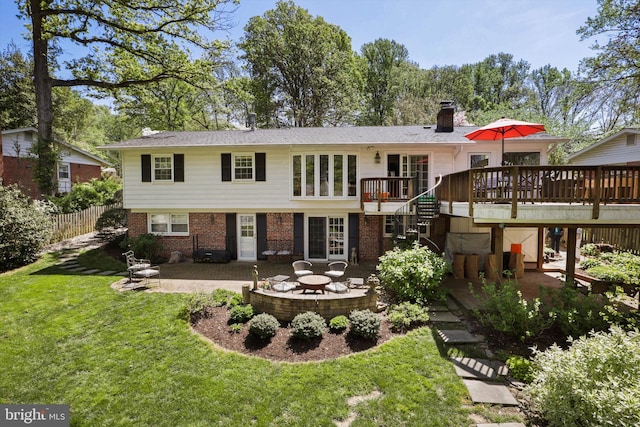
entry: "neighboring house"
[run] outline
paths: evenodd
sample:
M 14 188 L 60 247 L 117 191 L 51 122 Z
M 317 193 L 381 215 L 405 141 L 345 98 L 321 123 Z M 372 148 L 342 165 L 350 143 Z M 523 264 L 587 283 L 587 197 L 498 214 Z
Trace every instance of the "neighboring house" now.
M 375 260 L 392 246 L 394 213 L 409 200 L 433 186 L 439 176 L 467 169 L 479 163 L 498 167 L 502 158 L 500 141 L 470 141 L 463 136 L 477 127 L 453 127 L 453 108 L 447 106 L 438 114 L 438 126 L 296 128 L 193 132 L 164 132 L 106 146 L 100 148 L 120 151 L 122 160 L 123 202 L 128 212 L 129 235 L 133 237 L 146 233 L 162 234 L 165 252 L 180 251 L 190 256 L 196 245 L 201 248 L 228 250 L 234 259 L 252 261 L 280 251 L 302 258 L 321 261 L 350 260 L 353 247 L 361 260 Z M 537 134 L 529 137 L 505 141 L 507 156 L 520 164 L 546 165 L 548 150 L 560 139 L 544 134 Z M 448 219 L 441 218 L 430 223 L 424 234 L 438 238 L 443 244 L 445 231 L 450 228 Z M 466 217 L 459 228 L 471 229 L 471 221 Z
M 640 128 L 626 128 L 582 150 L 572 154 L 568 158 L 568 163 L 575 165 L 640 165 Z
M 41 193 L 34 178 L 34 172 L 36 157 L 32 149 L 32 145 L 37 139 L 37 128 L 23 128 L 11 130 L 3 130 L 1 141 L 2 166 L 0 170 L 3 185 L 17 184 L 26 194 L 33 198 L 39 198 Z M 69 192 L 73 183 L 89 181 L 93 178 L 100 178 L 102 169 L 112 165 L 99 157 L 64 142 L 56 141 L 59 158 L 56 169 L 57 193 L 64 193 Z

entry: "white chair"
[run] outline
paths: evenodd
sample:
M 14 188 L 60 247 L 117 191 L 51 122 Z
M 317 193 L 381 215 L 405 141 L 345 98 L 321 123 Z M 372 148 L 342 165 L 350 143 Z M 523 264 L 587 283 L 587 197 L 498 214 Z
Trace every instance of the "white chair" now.
M 140 259 L 136 258 L 134 252 L 130 250 L 122 254 L 125 256 L 127 265 L 127 270 L 129 274 L 129 283 L 132 282 L 136 272 L 150 268 L 151 264 L 150 260 L 144 259 Z
M 140 270 L 135 271 L 133 274 L 136 277 L 142 279 L 138 286 L 145 287 L 149 287 L 150 279 L 157 276 L 158 282 L 158 286 L 160 286 L 160 270 L 158 266 L 150 266 L 150 267 Z
M 296 277 L 300 277 L 313 274 L 312 267 L 312 263 L 302 260 L 297 260 L 299 261 L 294 261 L 292 264 Z
M 333 282 L 337 280 L 344 276 L 346 268 L 349 265 L 344 261 L 335 261 L 328 264 L 329 270 L 324 272 L 324 275 L 330 277 Z

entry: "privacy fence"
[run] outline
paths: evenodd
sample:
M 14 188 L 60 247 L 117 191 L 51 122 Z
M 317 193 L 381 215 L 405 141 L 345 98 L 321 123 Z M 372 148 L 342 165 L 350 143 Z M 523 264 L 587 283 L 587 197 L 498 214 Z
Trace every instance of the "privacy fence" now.
M 605 243 L 610 244 L 621 250 L 629 251 L 640 255 L 640 228 L 584 228 L 582 231 L 582 244 L 589 243 Z
M 95 224 L 98 218 L 105 212 L 112 209 L 122 208 L 122 203 L 99 206 L 94 206 L 84 210 L 72 213 L 55 215 L 53 217 L 52 234 L 51 243 L 57 242 L 95 231 Z

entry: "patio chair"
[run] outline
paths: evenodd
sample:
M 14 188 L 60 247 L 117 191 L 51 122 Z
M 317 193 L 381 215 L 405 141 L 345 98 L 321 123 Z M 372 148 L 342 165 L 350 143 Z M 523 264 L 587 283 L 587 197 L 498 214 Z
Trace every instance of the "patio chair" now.
M 348 263 L 344 261 L 335 261 L 328 264 L 329 270 L 324 272 L 324 275 L 330 277 L 333 283 L 334 282 L 344 276 L 346 268 L 348 265 Z
M 297 278 L 304 276 L 313 274 L 312 267 L 312 263 L 303 260 L 293 261 L 292 265 L 295 274 Z
M 149 287 L 150 279 L 157 276 L 158 282 L 158 286 L 160 286 L 160 271 L 159 266 L 150 266 L 144 269 L 135 271 L 133 274 L 136 277 L 142 279 L 140 283 L 136 287 L 140 286 L 141 287 Z
M 129 274 L 129 283 L 132 283 L 134 275 L 138 271 L 147 269 L 151 267 L 151 263 L 150 260 L 144 259 L 140 259 L 136 258 L 134 252 L 131 250 L 121 254 L 125 257 L 127 265 L 127 270 Z

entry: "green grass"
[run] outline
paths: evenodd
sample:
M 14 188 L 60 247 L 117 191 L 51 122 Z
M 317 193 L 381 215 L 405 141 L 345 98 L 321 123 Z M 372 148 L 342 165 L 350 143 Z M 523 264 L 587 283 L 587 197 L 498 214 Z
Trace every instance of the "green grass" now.
M 333 421 L 348 418 L 350 411 L 358 414 L 352 426 L 470 426 L 469 414 L 486 410 L 470 406 L 464 386 L 438 347 L 429 328 L 419 329 L 372 350 L 332 361 L 296 364 L 277 363 L 224 351 L 206 342 L 191 331 L 186 320 L 179 315 L 187 295 L 137 292 L 118 293 L 109 287 L 114 278 L 69 274 L 52 266 L 55 258 L 49 256 L 33 265 L 0 276 L 0 403 L 63 403 L 71 405 L 71 426 L 334 426 Z M 376 389 L 382 393 L 380 397 L 349 408 L 347 401 L 350 397 L 368 394 Z

